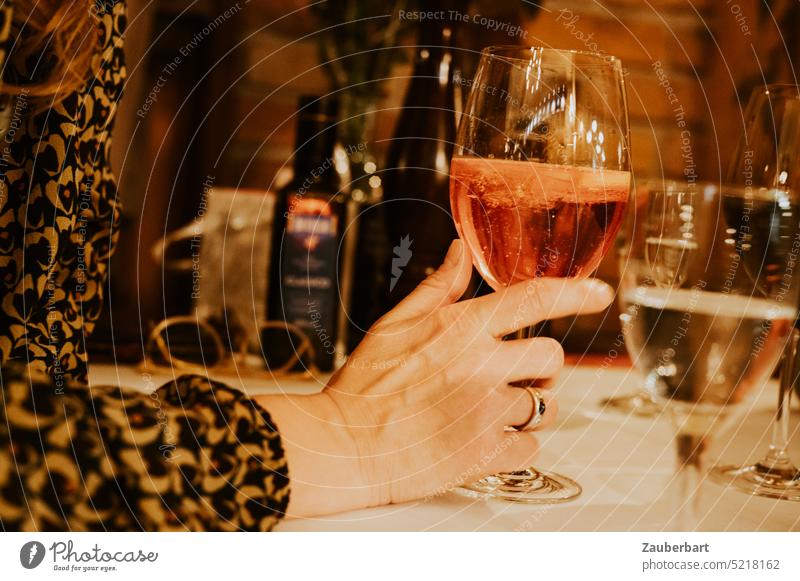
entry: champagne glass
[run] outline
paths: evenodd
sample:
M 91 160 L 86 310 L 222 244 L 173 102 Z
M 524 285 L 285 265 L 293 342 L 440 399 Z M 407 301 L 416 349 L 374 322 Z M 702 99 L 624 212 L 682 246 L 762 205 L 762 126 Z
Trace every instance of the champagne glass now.
M 796 167 L 800 151 L 800 86 L 788 85 L 771 85 L 755 88 L 745 111 L 745 130 L 729 170 L 729 180 L 736 183 L 749 183 L 768 191 L 785 192 L 787 197 L 786 208 L 781 211 L 792 212 L 795 222 L 799 219 L 796 213 L 799 172 Z M 712 470 L 712 480 L 754 495 L 786 500 L 800 501 L 800 471 L 791 461 L 787 453 L 789 428 L 789 406 L 792 390 L 799 372 L 796 330 L 795 335 L 787 345 L 779 386 L 778 407 L 772 431 L 772 440 L 766 455 L 761 461 L 745 466 L 718 466 Z M 768 232 L 762 232 L 761 249 L 754 258 L 761 260 L 762 264 L 751 264 L 752 270 L 759 266 L 767 269 L 786 261 L 780 286 L 783 303 L 793 305 L 798 285 L 798 265 L 794 263 L 800 258 L 800 237 L 791 238 L 791 244 L 771 248 L 763 236 Z M 784 251 L 786 256 L 776 256 L 777 251 Z
M 693 182 L 665 182 L 661 185 L 638 190 L 621 237 L 621 278 L 619 294 L 626 345 L 637 367 L 655 381 L 654 395 L 672 420 L 677 435 L 678 473 L 669 492 L 676 502 L 670 529 L 689 530 L 697 525 L 696 513 L 704 469 L 704 456 L 711 436 L 739 417 L 746 395 L 766 383 L 774 370 L 793 327 L 797 311 L 797 297 L 791 277 L 790 249 L 799 232 L 798 208 L 790 192 L 782 188 L 729 185 L 699 185 Z
M 466 242 L 477 269 L 492 288 L 498 290 L 514 283 L 541 277 L 587 277 L 597 268 L 621 225 L 630 190 L 627 107 L 621 62 L 617 58 L 587 52 L 515 47 L 491 47 L 483 50 L 459 128 L 451 168 L 451 205 L 459 236 Z M 494 475 L 467 486 L 470 490 L 495 498 L 532 503 L 567 502 L 581 493 L 580 485 L 568 477 L 527 468 L 515 472 Z

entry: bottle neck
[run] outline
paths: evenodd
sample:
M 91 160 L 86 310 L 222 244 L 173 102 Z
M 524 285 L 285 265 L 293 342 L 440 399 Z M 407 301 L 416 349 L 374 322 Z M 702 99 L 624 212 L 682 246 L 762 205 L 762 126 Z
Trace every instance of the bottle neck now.
M 335 121 L 330 118 L 319 115 L 317 116 L 301 117 L 298 123 L 293 164 L 294 177 L 292 183 L 292 189 L 312 189 L 335 192 L 338 188 L 338 177 L 334 164 L 334 152 L 336 141 Z

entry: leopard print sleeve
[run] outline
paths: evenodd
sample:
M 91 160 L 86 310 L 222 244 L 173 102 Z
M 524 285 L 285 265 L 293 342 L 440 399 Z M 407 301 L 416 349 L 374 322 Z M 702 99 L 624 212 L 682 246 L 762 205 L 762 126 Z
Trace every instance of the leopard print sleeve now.
M 80 309 L 83 333 L 90 334 L 101 311 L 109 261 L 116 247 L 121 210 L 115 175 L 111 166 L 111 137 L 124 82 L 127 78 L 122 39 L 126 25 L 125 7 L 123 3 L 106 2 L 98 5 L 98 39 L 99 49 L 92 59 L 91 72 L 79 108 L 85 115 L 86 123 L 77 149 L 76 164 L 79 185 L 75 227 L 71 231 L 71 243 L 67 246 L 80 252 L 71 261 L 77 266 L 65 287 L 68 297 L 67 304 L 70 309 Z
M 68 530 L 77 531 L 122 530 L 130 531 L 227 530 L 269 531 L 285 513 L 288 502 L 288 473 L 278 433 L 268 413 L 236 390 L 199 376 L 185 376 L 147 395 L 114 387 L 56 386 L 49 378 L 31 377 L 8 366 L 1 375 L 4 404 L 0 408 L 0 527 L 4 530 Z
M 2 167 L 0 173 L 0 530 L 269 530 L 285 512 L 289 496 L 288 472 L 279 434 L 266 410 L 236 391 L 202 377 L 184 376 L 148 395 L 118 387 L 89 387 L 85 342 L 101 310 L 108 263 L 114 249 L 120 209 L 114 177 L 109 164 L 113 121 L 125 76 L 121 39 L 126 17 L 123 1 L 95 2 L 98 46 L 85 86 L 42 113 L 33 111 L 22 95 L 10 110 L 13 129 L 2 138 Z M 4 76 L 9 72 L 4 61 L 13 11 L 10 1 L 0 5 L 0 63 Z

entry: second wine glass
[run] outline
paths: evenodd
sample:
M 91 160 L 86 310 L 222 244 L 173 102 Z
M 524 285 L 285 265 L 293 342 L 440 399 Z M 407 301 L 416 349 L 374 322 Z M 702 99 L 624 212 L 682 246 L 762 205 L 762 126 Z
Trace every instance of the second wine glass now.
M 590 53 L 539 48 L 491 47 L 483 50 L 458 132 L 451 168 L 451 205 L 459 235 L 467 244 L 477 269 L 495 291 L 515 283 L 543 277 L 590 277 L 609 249 L 620 226 L 630 192 L 627 107 L 621 62 L 614 57 Z M 490 476 L 468 486 L 472 490 L 492 497 L 531 503 L 564 502 L 581 494 L 580 484 L 567 477 L 524 467 L 518 471 Z
M 784 305 L 796 305 L 799 288 L 796 263 L 800 258 L 800 232 L 798 228 L 797 204 L 800 200 L 800 173 L 797 169 L 797 160 L 800 155 L 800 85 L 768 85 L 759 87 L 753 91 L 744 114 L 745 127 L 729 170 L 728 180 L 749 189 L 751 198 L 778 197 L 781 201 L 770 217 L 771 224 L 789 222 L 780 234 L 786 242 L 782 246 L 776 244 L 778 236 L 766 228 L 753 232 L 747 242 L 757 250 L 751 270 L 758 273 L 765 272 L 775 281 L 776 295 Z M 800 471 L 788 455 L 789 431 L 789 407 L 792 391 L 798 376 L 798 338 L 795 330 L 792 341 L 787 342 L 779 389 L 778 405 L 767 455 L 758 462 L 743 466 L 717 466 L 712 471 L 712 478 L 719 483 L 733 487 L 753 495 L 784 500 L 800 501 Z

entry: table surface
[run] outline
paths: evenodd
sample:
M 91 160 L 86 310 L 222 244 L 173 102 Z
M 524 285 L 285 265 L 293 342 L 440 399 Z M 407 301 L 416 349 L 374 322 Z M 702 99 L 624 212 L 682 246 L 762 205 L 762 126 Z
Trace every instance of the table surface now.
M 675 461 L 670 422 L 666 417 L 647 419 L 600 409 L 605 397 L 630 393 L 640 385 L 641 377 L 630 367 L 566 366 L 554 387 L 561 409 L 555 426 L 539 434 L 542 451 L 535 462 L 538 467 L 558 471 L 575 479 L 584 487 L 582 496 L 571 502 L 554 505 L 527 505 L 474 498 L 458 490 L 425 500 L 310 519 L 286 520 L 278 526 L 279 531 L 409 531 L 432 530 L 457 531 L 642 531 L 665 530 L 675 504 Z M 701 487 L 698 530 L 731 531 L 800 531 L 800 502 L 779 501 L 752 496 L 705 481 Z M 744 414 L 717 436 L 708 453 L 709 463 L 739 463 L 758 460 L 766 451 L 777 398 L 775 382 L 771 382 L 744 406 Z M 280 384 L 270 378 L 241 380 L 235 377 L 218 378 L 252 395 L 277 392 L 313 393 L 323 388 L 324 380 L 281 380 Z M 147 384 L 141 372 L 134 367 L 94 365 L 90 379 L 93 384 L 109 383 L 145 389 Z M 792 417 L 791 456 L 800 464 L 800 414 L 794 409 Z M 153 375 L 152 380 L 157 386 L 172 377 Z

